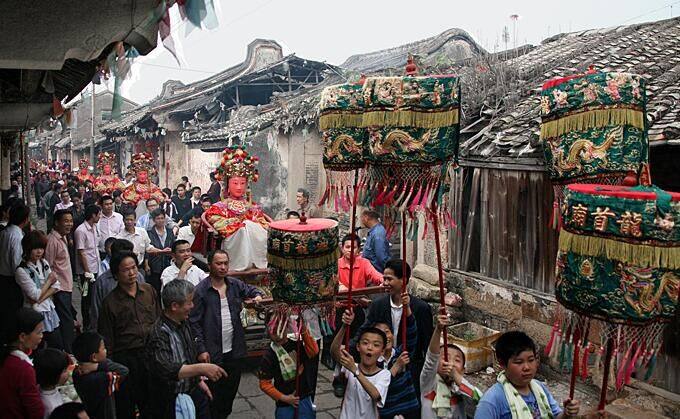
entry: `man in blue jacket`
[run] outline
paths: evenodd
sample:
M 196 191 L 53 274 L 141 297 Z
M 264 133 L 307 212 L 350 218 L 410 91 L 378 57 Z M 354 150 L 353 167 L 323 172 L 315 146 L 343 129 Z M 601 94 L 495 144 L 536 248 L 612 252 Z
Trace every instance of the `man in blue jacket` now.
M 371 263 L 378 272 L 383 273 L 385 267 L 385 263 L 390 259 L 390 244 L 387 238 L 385 227 L 380 222 L 378 212 L 371 210 L 366 210 L 362 212 L 360 219 L 362 224 L 369 229 L 363 249 L 362 256 L 370 261 Z
M 189 319 L 196 342 L 199 362 L 208 362 L 220 365 L 229 376 L 208 384 L 213 395 L 210 408 L 212 418 L 224 418 L 230 415 L 240 381 L 242 360 L 246 355 L 245 332 L 240 319 L 243 299 L 253 298 L 256 303 L 262 299 L 262 293 L 258 289 L 235 278 L 227 276 L 229 269 L 229 255 L 222 250 L 216 250 L 207 256 L 211 274 L 196 286 L 193 297 L 194 307 L 190 314 Z

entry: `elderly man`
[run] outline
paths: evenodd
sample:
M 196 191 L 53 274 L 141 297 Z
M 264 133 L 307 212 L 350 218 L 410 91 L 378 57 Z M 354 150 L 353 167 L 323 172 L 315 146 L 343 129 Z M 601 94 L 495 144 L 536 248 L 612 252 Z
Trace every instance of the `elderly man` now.
M 183 279 L 190 282 L 195 286 L 209 275 L 194 264 L 194 259 L 191 252 L 191 246 L 186 240 L 176 240 L 172 245 L 173 263 L 162 271 L 161 277 L 162 287 L 174 279 Z
M 187 405 L 181 400 L 190 397 L 194 406 L 193 412 L 197 418 L 209 417 L 209 398 L 211 394 L 205 382 L 200 377 L 205 376 L 214 381 L 227 377 L 226 371 L 217 365 L 209 363 L 197 363 L 197 348 L 187 320 L 193 305 L 194 286 L 190 282 L 181 280 L 172 280 L 164 286 L 161 297 L 164 308 L 163 312 L 150 331 L 146 347 L 147 362 L 150 374 L 150 387 L 154 389 L 150 396 L 150 409 L 155 417 L 162 418 L 174 417 L 176 406 Z
M 317 206 L 310 202 L 310 192 L 303 188 L 298 188 L 296 195 L 296 202 L 298 206 L 296 210 L 297 214 L 302 214 L 302 211 L 304 211 L 307 218 L 317 218 L 322 216 L 322 212 Z
M 246 354 L 245 332 L 240 319 L 242 299 L 254 298 L 256 302 L 262 299 L 262 294 L 258 289 L 235 278 L 227 277 L 229 269 L 229 256 L 224 250 L 216 250 L 207 256 L 211 275 L 201 281 L 195 289 L 193 300 L 194 304 L 190 317 L 191 327 L 196 339 L 199 362 L 211 362 L 223 367 L 229 376 L 209 385 L 214 397 L 210 409 L 212 418 L 224 418 L 230 414 L 240 381 L 241 373 L 241 365 Z
M 104 298 L 98 323 L 98 331 L 104 337 L 107 349 L 113 360 L 128 367 L 130 371 L 128 379 L 122 383 L 120 391 L 116 396 L 116 416 L 120 418 L 135 418 L 135 408 L 139 409 L 142 418 L 148 417 L 148 399 L 149 395 L 148 372 L 144 357 L 139 355 L 144 352 L 147 337 L 160 314 L 160 308 L 155 290 L 148 284 L 138 284 L 138 270 L 136 256 L 131 252 L 119 252 L 111 259 L 111 271 L 117 282 L 117 286 Z

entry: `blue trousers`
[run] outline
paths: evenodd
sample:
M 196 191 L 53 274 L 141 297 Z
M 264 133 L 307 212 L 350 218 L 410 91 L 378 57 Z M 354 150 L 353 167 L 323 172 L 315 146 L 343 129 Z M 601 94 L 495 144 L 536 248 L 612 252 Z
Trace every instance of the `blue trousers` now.
M 311 395 L 300 400 L 298 407 L 298 419 L 316 419 L 316 413 L 312 406 Z M 275 419 L 296 419 L 295 413 L 295 409 L 293 406 L 289 406 L 281 407 L 277 406 L 275 413 Z

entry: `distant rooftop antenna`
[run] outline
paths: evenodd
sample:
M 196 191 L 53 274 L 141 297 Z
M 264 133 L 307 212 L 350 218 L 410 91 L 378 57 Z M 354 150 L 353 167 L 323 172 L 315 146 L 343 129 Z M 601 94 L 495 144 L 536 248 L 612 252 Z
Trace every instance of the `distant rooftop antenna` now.
M 516 14 L 512 14 L 511 16 L 510 14 L 510 18 L 513 22 L 513 49 L 517 49 L 517 21 L 521 18 L 520 15 Z

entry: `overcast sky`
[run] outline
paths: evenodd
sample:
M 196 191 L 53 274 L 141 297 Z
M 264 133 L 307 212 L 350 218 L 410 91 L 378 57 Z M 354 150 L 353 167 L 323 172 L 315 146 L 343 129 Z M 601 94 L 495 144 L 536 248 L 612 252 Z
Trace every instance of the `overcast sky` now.
M 214 0 L 218 5 L 219 28 L 211 31 L 195 29 L 186 35 L 187 25 L 178 21 L 175 14 L 172 31 L 175 42 L 181 44 L 185 65 L 180 68 L 174 58 L 161 44 L 149 56 L 137 58 L 133 66 L 133 78 L 123 85 L 123 95 L 141 104 L 158 95 L 164 81 L 174 78 L 186 83 L 206 78 L 244 60 L 248 43 L 257 38 L 272 39 L 282 45 L 285 54 L 294 53 L 300 57 L 341 65 L 350 55 L 388 48 L 434 36 L 450 28 L 462 28 L 490 52 L 505 49 L 501 34 L 505 25 L 513 36 L 512 14 L 521 15 L 516 24 L 517 45 L 528 43 L 536 44 L 547 37 L 559 33 L 665 19 L 680 14 L 680 0 L 601 0 L 540 1 L 534 0 L 420 1 L 346 0 L 334 1 L 314 0 Z M 508 46 L 512 47 L 515 41 L 511 39 Z

